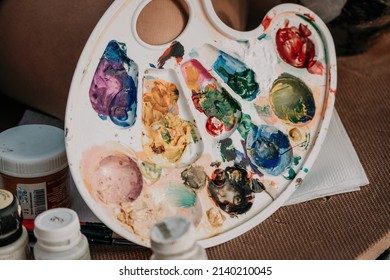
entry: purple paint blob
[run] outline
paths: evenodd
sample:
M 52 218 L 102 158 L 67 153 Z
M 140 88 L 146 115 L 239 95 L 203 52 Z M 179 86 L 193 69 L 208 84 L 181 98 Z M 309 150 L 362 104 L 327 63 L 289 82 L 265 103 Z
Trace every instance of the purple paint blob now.
M 93 108 L 101 119 L 105 119 L 110 118 L 113 123 L 122 127 L 128 127 L 133 125 L 136 121 L 137 99 L 137 87 L 138 67 L 136 63 L 127 57 L 125 44 L 114 41 L 110 41 L 105 50 L 96 70 L 90 87 L 89 94 L 90 101 Z

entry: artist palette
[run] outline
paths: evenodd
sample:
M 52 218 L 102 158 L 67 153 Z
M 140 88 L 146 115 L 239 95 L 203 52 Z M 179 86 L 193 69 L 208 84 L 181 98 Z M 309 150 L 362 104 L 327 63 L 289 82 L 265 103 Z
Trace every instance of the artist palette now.
M 301 6 L 289 4 L 280 5 L 270 10 L 258 28 L 247 32 L 234 30 L 223 24 L 215 13 L 210 0 L 188 1 L 189 21 L 183 32 L 172 42 L 159 46 L 149 45 L 142 41 L 136 31 L 136 19 L 149 1 L 132 1 L 116 0 L 109 8 L 92 33 L 81 56 L 72 81 L 66 114 L 66 148 L 73 178 L 82 197 L 98 218 L 117 233 L 133 242 L 146 246 L 150 246 L 149 235 L 151 226 L 162 218 L 180 214 L 195 224 L 198 239 L 203 246 L 210 247 L 232 239 L 256 226 L 276 211 L 301 184 L 310 170 L 323 143 L 334 106 L 336 87 L 336 60 L 332 38 L 325 25 L 315 14 Z

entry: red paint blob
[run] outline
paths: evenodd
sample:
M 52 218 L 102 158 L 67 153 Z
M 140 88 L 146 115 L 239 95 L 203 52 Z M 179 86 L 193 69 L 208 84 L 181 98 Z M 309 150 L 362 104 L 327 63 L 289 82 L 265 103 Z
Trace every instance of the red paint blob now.
M 313 42 L 309 37 L 312 33 L 311 32 L 306 25 L 300 24 L 299 28 L 295 27 L 288 27 L 288 25 L 284 28 L 278 29 L 276 36 L 276 40 L 277 50 L 281 58 L 287 63 L 294 67 L 299 68 L 308 68 L 309 73 L 322 75 L 323 71 L 323 67 L 322 64 L 314 59 L 315 55 L 315 46 Z
M 196 93 L 198 92 L 193 91 L 191 97 L 194 105 L 197 110 L 202 113 L 204 112 L 202 108 L 199 103 L 199 97 L 201 93 Z
M 209 117 L 206 123 L 206 129 L 209 134 L 213 136 L 217 136 L 221 134 L 224 128 L 224 124 L 218 119 L 215 117 Z
M 262 23 L 261 23 L 264 29 L 264 31 L 268 28 L 272 20 L 273 19 L 268 16 L 267 16 L 263 19 Z

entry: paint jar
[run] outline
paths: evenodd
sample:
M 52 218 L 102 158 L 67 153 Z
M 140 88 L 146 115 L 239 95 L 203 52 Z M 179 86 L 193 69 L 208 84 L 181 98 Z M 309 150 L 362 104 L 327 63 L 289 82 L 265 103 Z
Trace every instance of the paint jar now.
M 85 235 L 82 234 L 79 219 L 77 214 L 74 210 L 67 208 L 58 208 L 48 210 L 40 214 L 34 221 L 34 234 L 37 240 L 34 246 L 33 251 L 34 259 L 39 260 L 90 260 L 90 254 L 88 241 Z
M 12 128 L 0 133 L 0 187 L 8 190 L 15 194 L 20 202 L 24 219 L 33 219 L 38 215 L 48 209 L 60 207 L 69 207 L 71 201 L 69 191 L 70 183 L 68 164 L 65 149 L 64 133 L 62 129 L 53 126 L 45 125 L 37 125 L 23 125 Z
M 21 260 L 30 259 L 30 250 L 27 230 L 22 224 L 22 216 L 20 204 L 15 195 L 6 190 L 0 189 L 0 260 Z
M 151 248 L 153 252 L 151 260 L 208 260 L 206 250 L 196 242 L 195 229 L 192 223 L 180 216 L 174 216 L 172 217 L 166 218 L 158 222 L 152 227 L 150 236 L 151 240 Z

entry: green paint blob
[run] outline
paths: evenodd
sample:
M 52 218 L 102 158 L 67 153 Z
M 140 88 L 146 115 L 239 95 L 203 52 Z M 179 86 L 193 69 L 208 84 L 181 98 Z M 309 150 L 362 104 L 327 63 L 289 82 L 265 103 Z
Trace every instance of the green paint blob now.
M 254 106 L 256 110 L 256 111 L 260 117 L 269 118 L 271 115 L 271 106 L 268 105 L 262 106 L 255 104 L 254 105 Z
M 249 131 L 252 127 L 253 125 L 251 121 L 251 116 L 247 114 L 243 114 L 241 118 L 241 120 L 237 128 L 239 132 L 243 139 L 246 139 L 246 137 Z
M 287 74 L 284 74 L 274 82 L 270 94 L 270 102 L 275 115 L 280 119 L 288 123 L 293 124 L 305 123 L 313 119 L 315 112 L 315 101 L 312 92 L 304 82 L 298 78 Z
M 211 87 L 206 87 L 202 93 L 199 98 L 199 104 L 202 109 L 208 117 L 215 117 L 221 121 L 224 125 L 227 130 L 232 129 L 236 122 L 237 113 L 241 111 L 241 106 L 223 87 L 221 92 L 216 89 Z
M 301 160 L 301 157 L 299 156 L 295 156 L 293 159 L 293 163 L 296 165 L 298 165 L 300 160 Z
M 295 178 L 296 174 L 296 173 L 293 168 L 289 168 L 288 175 L 286 176 L 282 176 L 287 180 L 293 180 Z
M 266 38 L 267 35 L 265 34 L 263 34 L 257 37 L 257 38 L 259 41 L 265 38 Z
M 259 89 L 259 86 L 255 80 L 255 73 L 251 69 L 247 69 L 241 72 L 237 72 L 233 74 L 231 74 L 221 67 L 219 67 L 217 72 L 227 79 L 227 83 L 232 90 L 245 100 L 253 100 L 256 96 Z
M 307 168 L 305 168 L 302 170 L 306 173 L 310 172 L 309 171 L 309 169 Z

